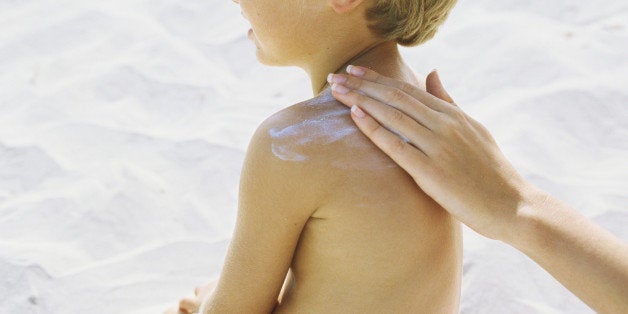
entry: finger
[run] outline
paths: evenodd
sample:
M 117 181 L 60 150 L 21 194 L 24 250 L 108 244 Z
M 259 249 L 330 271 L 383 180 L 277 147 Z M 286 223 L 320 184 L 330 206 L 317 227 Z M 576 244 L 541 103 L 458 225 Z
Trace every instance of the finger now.
M 360 94 L 355 91 L 351 90 L 345 96 L 351 99 L 347 101 L 352 106 L 356 105 L 365 111 L 380 124 L 392 132 L 408 140 L 413 145 L 426 154 L 432 153 L 431 144 L 433 143 L 434 135 L 432 131 L 394 107 L 389 106 L 371 98 Z
M 398 94 L 394 96 L 398 99 L 394 104 L 389 106 L 387 102 L 378 100 L 367 95 L 362 94 L 353 89 L 349 89 L 342 84 L 336 83 L 332 83 L 332 95 L 338 100 L 350 107 L 354 105 L 372 104 L 371 107 L 377 107 L 377 111 L 373 112 L 377 119 L 383 118 L 382 112 L 386 112 L 390 113 L 392 109 L 405 115 L 429 130 L 432 130 L 439 122 L 438 113 L 428 108 L 412 97 L 398 90 Z M 394 120 L 388 122 L 387 126 L 397 127 Z M 370 113 L 371 108 L 368 109 Z M 369 84 L 365 82 L 364 84 Z
M 199 302 L 196 299 L 186 298 L 179 301 L 179 310 L 182 311 L 189 313 L 193 313 L 199 310 L 200 306 Z
M 339 81 L 347 87 L 358 90 L 367 95 L 393 106 L 399 106 L 403 104 L 396 99 L 397 93 L 402 92 L 412 97 L 434 111 L 444 112 L 448 109 L 448 105 L 442 104 L 441 100 L 411 84 L 380 75 L 376 72 L 366 69 L 364 77 L 357 77 L 352 75 L 334 74 L 333 79 Z M 352 66 L 350 71 L 354 71 L 356 67 Z
M 334 87 L 340 85 L 358 91 L 367 96 L 396 108 L 418 121 L 420 120 L 431 128 L 428 121 L 436 121 L 436 112 L 431 108 L 422 103 L 408 94 L 399 89 L 354 77 L 340 74 L 333 74 L 328 77 L 332 85 L 332 91 L 338 91 Z M 354 105 L 349 103 L 349 106 Z M 340 100 L 337 96 L 336 99 Z
M 426 78 L 426 88 L 427 92 L 447 102 L 457 106 L 452 98 L 444 88 L 437 72 L 437 70 L 433 70 Z
M 443 101 L 437 97 L 409 83 L 387 77 L 367 68 L 363 67 L 353 66 L 352 65 L 347 68 L 347 72 L 352 75 L 348 76 L 358 80 L 371 82 L 386 86 L 391 88 L 400 90 L 416 99 L 435 111 L 444 112 L 449 112 L 451 105 L 447 103 L 443 103 Z M 375 98 L 377 98 L 386 102 L 386 100 L 381 98 L 387 96 L 380 93 L 384 90 L 377 88 L 374 90 L 360 90 Z M 371 94 L 375 91 L 379 92 L 380 99 L 375 94 Z M 356 76 L 354 73 L 360 73 L 362 72 L 365 74 Z
M 358 106 L 352 106 L 352 118 L 360 130 L 378 147 L 414 178 L 417 173 L 420 173 L 429 160 L 429 158 L 424 152 L 408 143 L 401 138 L 385 128 Z

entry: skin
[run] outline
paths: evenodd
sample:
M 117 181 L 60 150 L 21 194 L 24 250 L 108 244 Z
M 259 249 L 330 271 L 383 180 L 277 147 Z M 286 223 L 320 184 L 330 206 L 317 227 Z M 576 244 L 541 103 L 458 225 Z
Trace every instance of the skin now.
M 352 118 L 363 133 L 413 177 L 418 186 L 459 220 L 481 234 L 507 243 L 529 256 L 572 292 L 599 313 L 628 313 L 628 245 L 562 202 L 523 179 L 500 151 L 495 141 L 486 128 L 462 111 L 453 101 L 441 84 L 436 71 L 427 76 L 427 91 L 377 73 L 366 68 L 350 67 L 350 75 L 335 75 L 330 77 L 330 82 L 335 82 L 334 97 L 352 109 Z M 391 130 L 411 140 L 406 142 Z
M 326 77 L 329 72 L 341 72 L 349 62 L 369 67 L 409 84 L 422 86 L 400 57 L 396 43 L 374 37 L 367 28 L 363 13 L 369 1 L 357 0 L 243 0 L 238 3 L 253 28 L 248 37 L 255 43 L 258 60 L 267 65 L 296 65 L 310 76 L 314 98 L 286 108 L 264 121 L 251 140 L 242 171 L 236 227 L 220 277 L 214 285 L 197 287 L 195 297 L 180 300 L 178 312 L 183 313 L 199 311 L 203 313 L 348 313 L 411 313 L 422 312 L 457 313 L 459 305 L 462 256 L 461 225 L 415 185 L 414 179 L 398 166 L 354 126 L 349 109 L 333 98 Z

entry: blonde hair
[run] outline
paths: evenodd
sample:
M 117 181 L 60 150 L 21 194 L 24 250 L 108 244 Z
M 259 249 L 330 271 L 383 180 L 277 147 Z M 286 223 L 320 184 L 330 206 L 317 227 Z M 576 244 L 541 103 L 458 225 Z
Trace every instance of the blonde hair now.
M 366 10 L 366 19 L 370 22 L 369 29 L 376 35 L 388 40 L 396 40 L 398 44 L 405 46 L 415 46 L 425 42 L 434 37 L 439 27 L 447 18 L 451 10 L 455 5 L 458 0 L 373 0 L 374 6 Z

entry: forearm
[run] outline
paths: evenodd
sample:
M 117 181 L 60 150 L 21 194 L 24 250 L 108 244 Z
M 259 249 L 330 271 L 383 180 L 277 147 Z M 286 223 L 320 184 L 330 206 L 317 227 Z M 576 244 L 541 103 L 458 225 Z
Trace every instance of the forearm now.
M 535 189 L 529 200 L 519 211 L 514 229 L 507 242 L 529 256 L 572 292 L 599 313 L 628 313 L 628 246 L 609 232 L 592 222 L 566 204 L 548 194 Z

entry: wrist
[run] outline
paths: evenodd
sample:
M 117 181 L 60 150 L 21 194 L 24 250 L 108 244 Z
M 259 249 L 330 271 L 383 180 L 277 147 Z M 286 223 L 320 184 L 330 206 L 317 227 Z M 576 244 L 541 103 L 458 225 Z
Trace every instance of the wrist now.
M 516 248 L 525 253 L 533 250 L 534 246 L 538 245 L 540 240 L 544 239 L 543 232 L 546 221 L 546 215 L 551 215 L 550 211 L 552 206 L 547 206 L 551 200 L 551 195 L 531 184 L 522 189 L 521 200 L 516 212 L 512 217 L 508 231 L 500 240 Z

